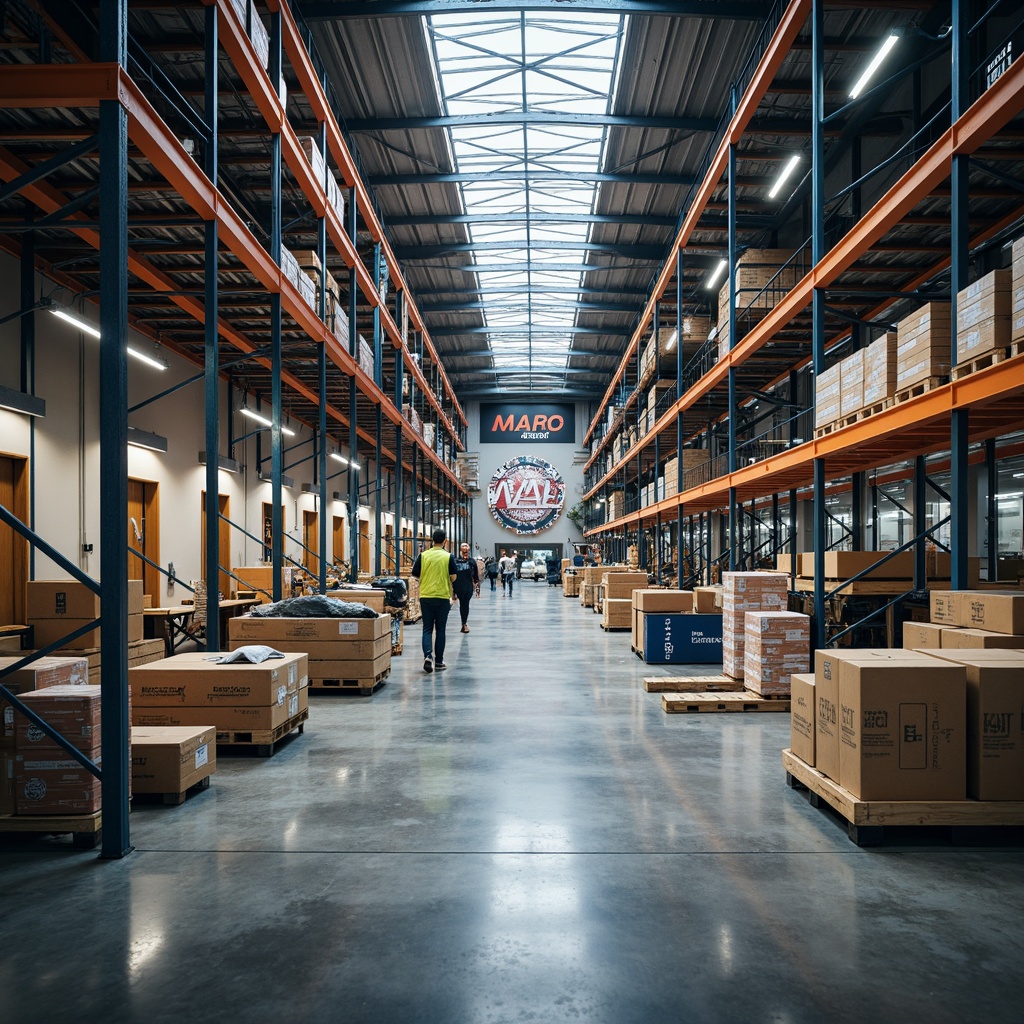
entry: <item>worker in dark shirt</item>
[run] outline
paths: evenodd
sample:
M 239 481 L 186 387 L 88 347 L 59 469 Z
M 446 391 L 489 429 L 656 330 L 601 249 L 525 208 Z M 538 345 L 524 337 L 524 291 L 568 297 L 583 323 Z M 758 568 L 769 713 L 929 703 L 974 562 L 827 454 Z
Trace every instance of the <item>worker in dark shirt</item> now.
M 459 553 L 455 560 L 456 570 L 456 577 L 452 585 L 453 595 L 453 602 L 458 599 L 460 608 L 461 626 L 461 632 L 466 634 L 470 631 L 468 625 L 469 606 L 473 595 L 480 596 L 480 583 L 479 570 L 476 560 L 471 557 L 468 543 L 463 542 L 460 546 Z

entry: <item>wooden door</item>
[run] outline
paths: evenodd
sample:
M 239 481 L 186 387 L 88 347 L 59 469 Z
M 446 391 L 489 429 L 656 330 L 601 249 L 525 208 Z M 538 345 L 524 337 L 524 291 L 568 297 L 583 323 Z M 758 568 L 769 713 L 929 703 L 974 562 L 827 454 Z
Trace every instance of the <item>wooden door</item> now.
M 372 564 L 370 554 L 370 542 L 369 529 L 370 525 L 367 520 L 359 520 L 359 572 L 364 573 L 372 572 Z
M 27 541 L 4 523 L 0 523 L 0 624 L 25 624 L 25 599 L 28 575 L 29 554 Z M 24 523 L 28 521 L 28 482 L 27 459 L 15 456 L 0 456 L 0 503 Z
M 382 561 L 382 568 L 385 573 L 397 573 L 398 561 L 397 554 L 394 543 L 394 531 L 392 525 L 386 523 L 385 530 L 384 557 Z
M 303 510 L 303 543 L 306 550 L 303 551 L 303 565 L 307 572 L 316 577 L 319 576 L 318 516 L 316 511 L 310 510 Z
M 218 560 L 222 570 L 218 575 L 218 590 L 225 598 L 229 596 L 237 585 L 228 572 L 223 571 L 223 567 L 231 568 L 230 547 L 231 534 L 230 517 L 230 499 L 228 495 L 218 495 L 218 509 L 220 517 L 218 521 Z M 200 578 L 206 581 L 206 492 L 203 490 L 201 498 L 201 523 Z
M 346 516 L 334 516 L 332 527 L 332 545 L 333 559 L 339 561 L 345 561 L 346 557 L 345 553 L 346 549 Z
M 161 565 L 160 552 L 160 530 L 158 488 L 157 482 L 129 478 L 128 483 L 128 579 L 142 580 L 144 594 L 149 595 L 154 607 L 159 607 L 162 590 L 161 573 L 131 551 L 137 551 L 157 565 Z

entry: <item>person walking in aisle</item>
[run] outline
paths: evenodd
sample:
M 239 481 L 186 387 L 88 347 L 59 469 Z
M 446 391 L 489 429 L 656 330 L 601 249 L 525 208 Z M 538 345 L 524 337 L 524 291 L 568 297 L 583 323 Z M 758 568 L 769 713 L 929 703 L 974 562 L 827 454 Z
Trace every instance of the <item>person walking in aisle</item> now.
M 488 556 L 485 562 L 485 570 L 490 584 L 490 588 L 492 592 L 496 590 L 496 585 L 499 572 L 498 563 L 492 556 Z
M 433 546 L 418 555 L 411 569 L 411 574 L 419 580 L 420 604 L 423 624 L 422 647 L 424 658 L 423 668 L 426 673 L 447 668 L 444 660 L 447 621 L 452 599 L 452 584 L 456 577 L 456 565 L 454 557 L 444 547 L 446 536 L 444 529 L 438 528 L 432 532 Z
M 468 543 L 463 542 L 460 546 L 459 554 L 455 561 L 457 576 L 452 586 L 453 594 L 452 602 L 458 599 L 460 608 L 461 628 L 462 633 L 469 633 L 468 618 L 470 601 L 474 595 L 479 596 L 480 592 L 480 583 L 479 570 L 476 560 L 471 557 Z
M 499 570 L 501 574 L 503 591 L 507 590 L 509 596 L 512 595 L 513 587 L 516 571 L 516 560 L 514 555 L 510 555 L 503 549 L 502 556 L 499 562 Z

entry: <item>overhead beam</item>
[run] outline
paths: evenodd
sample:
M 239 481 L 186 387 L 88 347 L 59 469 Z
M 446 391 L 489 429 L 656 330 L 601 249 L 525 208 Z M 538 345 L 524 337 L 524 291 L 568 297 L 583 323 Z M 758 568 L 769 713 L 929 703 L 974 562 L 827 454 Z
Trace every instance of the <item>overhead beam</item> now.
M 302 15 L 306 22 L 330 20 L 371 19 L 388 17 L 457 14 L 502 13 L 517 14 L 521 11 L 541 12 L 600 13 L 659 16 L 697 17 L 739 20 L 764 20 L 772 5 L 766 2 L 733 2 L 729 0 L 353 0 L 320 0 L 302 4 Z
M 451 377 L 460 379 L 476 376 L 490 376 L 529 375 L 535 378 L 542 377 L 554 377 L 587 375 L 605 377 L 604 373 L 590 369 L 565 367 L 550 368 L 541 366 L 526 366 L 507 367 L 503 366 L 459 369 L 450 370 Z
M 584 334 L 604 336 L 629 336 L 632 332 L 631 328 L 588 327 L 575 325 L 557 326 L 547 326 L 532 324 L 514 327 L 493 327 L 483 326 L 461 327 L 431 327 L 431 334 L 434 338 L 470 335 L 485 335 L 493 337 L 514 336 L 537 339 L 544 337 L 572 334 Z
M 712 132 L 718 125 L 718 120 L 710 118 L 545 112 L 507 111 L 492 113 L 361 119 L 346 122 L 347 129 L 354 133 L 401 131 L 456 127 L 475 127 L 541 125 L 616 127 L 647 129 L 670 129 L 694 132 Z
M 496 352 L 491 349 L 467 351 L 453 350 L 441 352 L 447 366 L 451 359 L 471 358 L 493 358 Z M 596 358 L 617 358 L 617 353 L 590 351 L 583 351 L 569 348 L 566 353 L 567 358 L 577 357 Z M 502 345 L 500 350 L 500 354 L 506 354 L 511 346 Z M 525 357 L 528 353 L 528 347 L 524 344 L 522 353 L 517 352 Z
M 628 259 L 658 262 L 664 259 L 665 245 L 642 245 L 587 241 L 560 241 L 540 240 L 533 242 L 523 239 L 513 239 L 506 241 L 472 242 L 455 242 L 426 245 L 394 245 L 393 250 L 397 259 L 403 263 L 441 258 L 458 253 L 517 251 L 587 251 L 604 253 Z
M 399 216 L 388 216 L 387 221 L 388 227 L 407 226 L 435 226 L 453 224 L 511 224 L 515 223 L 546 224 L 595 224 L 675 227 L 678 218 L 667 216 L 639 215 L 547 213 L 520 212 L 493 214 L 484 213 Z
M 648 292 L 625 287 L 621 288 L 569 287 L 539 283 L 535 285 L 515 284 L 474 290 L 473 294 L 478 295 L 534 294 L 553 295 L 558 294 L 601 297 L 613 296 L 633 298 L 643 301 L 647 298 Z M 429 292 L 436 297 L 447 295 L 465 295 L 464 288 L 452 288 L 436 287 L 432 285 Z
M 420 304 L 420 313 L 471 313 L 484 310 L 494 311 L 506 309 L 522 309 L 522 303 L 516 304 L 506 303 L 496 300 L 484 300 L 469 302 L 445 302 L 433 304 Z M 637 311 L 637 305 L 628 303 L 587 303 L 577 302 L 547 303 L 536 301 L 530 306 L 534 311 L 541 310 L 547 312 L 554 310 L 587 313 L 605 313 L 609 312 L 630 313 Z
M 495 182 L 518 182 L 534 184 L 547 181 L 560 181 L 668 185 L 688 187 L 695 183 L 691 175 L 605 173 L 594 171 L 532 169 L 528 171 L 499 170 L 486 172 L 411 173 L 379 176 L 370 179 L 369 184 L 375 188 L 392 186 L 401 187 L 412 185 L 447 183 L 468 184 Z

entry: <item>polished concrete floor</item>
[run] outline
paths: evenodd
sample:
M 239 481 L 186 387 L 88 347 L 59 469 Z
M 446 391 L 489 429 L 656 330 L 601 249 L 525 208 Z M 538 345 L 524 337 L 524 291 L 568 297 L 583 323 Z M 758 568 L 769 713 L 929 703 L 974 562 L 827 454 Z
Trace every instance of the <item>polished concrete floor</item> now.
M 424 675 L 415 625 L 386 685 L 372 697 L 316 696 L 308 725 L 270 759 L 222 758 L 211 788 L 178 807 L 142 805 L 130 815 L 134 854 L 110 863 L 58 841 L 0 842 L 0 1018 L 1 1022 L 427 1022 L 431 1024 L 877 1021 L 1018 1022 L 1024 1017 L 1024 848 L 1009 842 L 986 848 L 951 847 L 943 837 L 910 838 L 881 849 L 857 849 L 831 818 L 785 787 L 779 752 L 789 742 L 787 715 L 666 715 L 640 679 L 670 670 L 643 666 L 630 651 L 628 634 L 602 632 L 596 616 L 542 583 L 523 583 L 510 598 L 487 591 L 472 606 L 470 635 L 449 628 L 448 671 Z

